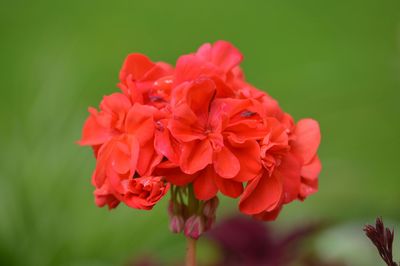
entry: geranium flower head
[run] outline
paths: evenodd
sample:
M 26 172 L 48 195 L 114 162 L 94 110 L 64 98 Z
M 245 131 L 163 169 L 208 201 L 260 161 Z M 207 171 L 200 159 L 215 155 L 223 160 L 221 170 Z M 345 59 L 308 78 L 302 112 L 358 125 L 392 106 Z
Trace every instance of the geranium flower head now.
M 196 238 L 214 223 L 219 193 L 234 198 L 239 198 L 239 211 L 260 220 L 275 220 L 284 205 L 296 200 L 303 200 L 317 191 L 321 163 L 317 154 L 321 138 L 319 124 L 313 119 L 302 119 L 296 123 L 291 116 L 283 111 L 274 97 L 248 83 L 240 66 L 243 56 L 237 48 L 225 41 L 218 41 L 213 44 L 205 43 L 196 52 L 178 57 L 175 67 L 163 62 L 153 62 L 147 56 L 136 53 L 127 56 L 120 71 L 118 86 L 122 91 L 104 97 L 98 110 L 89 107 L 89 116 L 85 122 L 79 144 L 92 147 L 96 158 L 96 166 L 91 180 L 95 188 L 95 201 L 98 206 L 107 206 L 111 209 L 117 207 L 120 202 L 132 208 L 149 210 L 171 190 L 170 206 L 171 230 Z

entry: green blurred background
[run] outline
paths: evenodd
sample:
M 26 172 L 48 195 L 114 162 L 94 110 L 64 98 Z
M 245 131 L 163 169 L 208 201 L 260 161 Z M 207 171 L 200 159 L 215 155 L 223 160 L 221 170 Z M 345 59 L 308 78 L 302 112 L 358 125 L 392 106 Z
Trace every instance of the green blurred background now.
M 277 228 L 298 224 L 306 220 L 327 219 L 343 224 L 355 224 L 342 239 L 336 235 L 325 244 L 330 252 L 346 243 L 370 247 L 360 232 L 362 225 L 381 215 L 395 225 L 400 225 L 400 103 L 400 0 L 323 1 L 315 0 L 214 1 L 13 1 L 0 0 L 0 60 L 1 102 L 0 145 L 0 265 L 120 265 L 141 254 L 147 254 L 164 261 L 172 262 L 184 257 L 184 237 L 170 234 L 167 228 L 166 199 L 151 212 L 133 210 L 123 206 L 112 212 L 94 206 L 90 178 L 95 162 L 89 149 L 79 147 L 74 143 L 79 137 L 88 106 L 97 106 L 103 95 L 115 92 L 119 69 L 127 53 L 141 52 L 153 59 L 174 63 L 179 55 L 195 51 L 200 44 L 221 39 L 231 41 L 246 55 L 242 66 L 249 81 L 278 99 L 282 107 L 296 118 L 312 117 L 320 121 L 323 139 L 319 153 L 323 164 L 319 192 L 302 203 L 296 203 L 284 209 L 280 218 L 274 223 Z M 224 200 L 224 210 L 220 216 L 236 213 L 236 201 Z M 215 256 L 204 244 L 199 257 Z M 360 265 L 360 253 L 352 252 L 353 265 Z M 398 244 L 395 254 L 400 255 Z M 373 259 L 378 254 L 371 252 Z

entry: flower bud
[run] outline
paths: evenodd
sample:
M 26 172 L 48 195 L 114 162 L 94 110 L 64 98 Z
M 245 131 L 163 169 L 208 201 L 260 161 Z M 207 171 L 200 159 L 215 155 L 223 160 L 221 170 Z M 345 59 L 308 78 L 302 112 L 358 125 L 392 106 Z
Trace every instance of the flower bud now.
M 204 230 L 204 232 L 210 230 L 212 228 L 216 221 L 216 217 L 215 215 L 210 217 L 205 217 Z
M 216 211 L 219 203 L 219 199 L 216 197 L 213 198 L 209 200 L 204 203 L 203 212 L 203 214 L 207 217 L 211 217 L 215 216 Z
M 180 233 L 183 229 L 185 223 L 183 217 L 175 215 L 173 215 L 170 219 L 170 221 L 169 228 L 172 233 Z
M 200 216 L 195 215 L 190 217 L 189 217 L 185 224 L 184 233 L 187 237 L 190 237 L 197 240 L 204 231 L 204 224 Z

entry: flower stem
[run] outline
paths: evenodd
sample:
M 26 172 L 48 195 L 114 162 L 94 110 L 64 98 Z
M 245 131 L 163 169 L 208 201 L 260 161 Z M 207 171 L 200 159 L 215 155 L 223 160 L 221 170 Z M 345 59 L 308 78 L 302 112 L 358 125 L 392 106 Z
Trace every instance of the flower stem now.
M 185 266 L 196 266 L 196 242 L 197 240 L 190 237 L 187 237 L 187 243 L 186 258 L 186 262 Z

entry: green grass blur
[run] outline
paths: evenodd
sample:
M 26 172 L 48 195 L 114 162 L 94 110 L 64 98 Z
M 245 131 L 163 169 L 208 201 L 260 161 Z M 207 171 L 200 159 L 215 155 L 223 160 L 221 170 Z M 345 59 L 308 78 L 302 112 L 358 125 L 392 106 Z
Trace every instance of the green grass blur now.
M 341 222 L 356 221 L 371 222 L 377 214 L 399 223 L 400 214 L 400 2 L 396 0 L 356 0 L 340 1 L 296 0 L 166 1 L 10 1 L 0 0 L 0 73 L 1 89 L 0 122 L 0 265 L 119 265 L 142 253 L 169 262 L 178 261 L 184 255 L 184 238 L 168 233 L 165 200 L 150 212 L 132 210 L 122 205 L 112 212 L 94 206 L 90 178 L 95 162 L 89 149 L 79 147 L 74 143 L 79 137 L 88 106 L 97 106 L 103 95 L 115 92 L 119 69 L 127 53 L 141 52 L 153 59 L 174 63 L 179 55 L 195 51 L 200 44 L 221 39 L 233 42 L 245 55 L 243 66 L 248 80 L 277 98 L 284 109 L 296 118 L 312 117 L 320 121 L 323 139 L 319 153 L 323 164 L 319 192 L 303 202 L 286 207 L 276 224 L 295 224 L 305 220 L 322 218 Z M 224 200 L 224 214 L 236 213 L 234 200 Z M 363 234 L 354 230 L 354 235 Z

